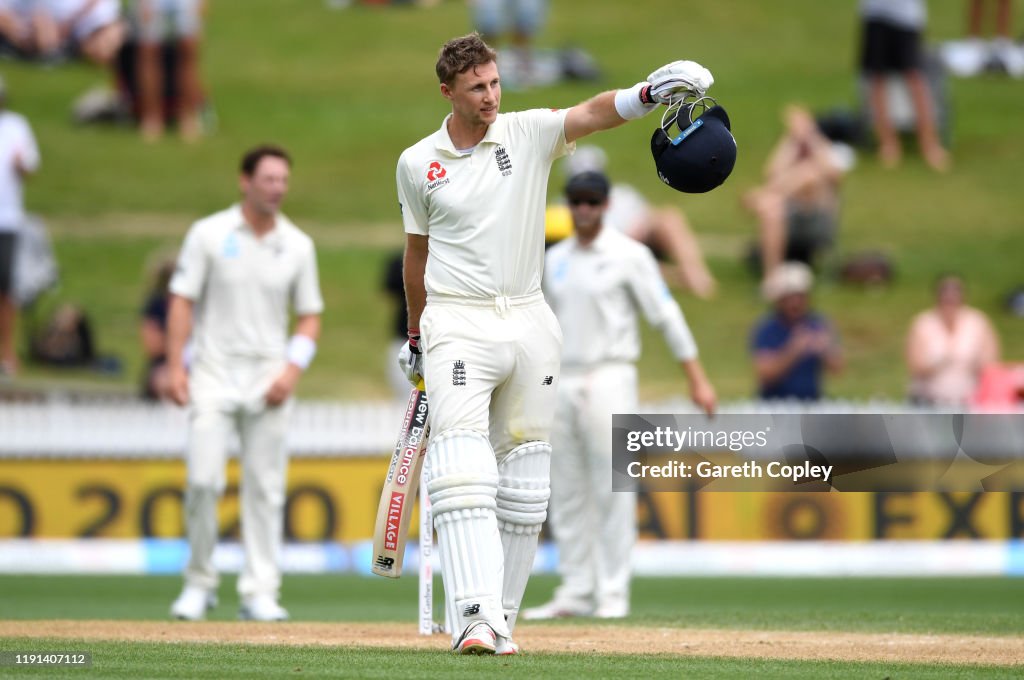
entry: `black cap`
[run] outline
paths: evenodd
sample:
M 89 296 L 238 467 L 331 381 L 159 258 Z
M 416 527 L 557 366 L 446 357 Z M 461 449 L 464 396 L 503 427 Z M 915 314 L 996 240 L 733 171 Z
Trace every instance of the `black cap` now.
M 602 173 L 594 171 L 588 171 L 577 174 L 570 178 L 566 185 L 564 194 L 568 197 L 583 195 L 604 199 L 608 197 L 610 190 L 610 184 L 608 178 Z
M 679 124 L 680 132 L 673 137 L 668 131 L 672 123 L 655 130 L 651 140 L 651 149 L 660 179 L 666 184 L 679 191 L 689 193 L 703 193 L 711 190 L 722 184 L 731 173 L 735 164 L 737 152 L 736 142 L 730 131 L 731 127 L 728 115 L 721 106 L 713 106 L 686 128 Z M 685 118 L 681 121 L 672 121 L 678 124 L 685 122 Z

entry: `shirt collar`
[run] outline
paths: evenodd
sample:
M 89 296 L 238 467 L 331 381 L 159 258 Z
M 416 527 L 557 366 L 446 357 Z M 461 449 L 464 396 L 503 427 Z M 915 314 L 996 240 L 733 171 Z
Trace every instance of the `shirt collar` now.
M 281 213 L 278 213 L 275 218 L 275 224 L 274 228 L 264 235 L 260 240 L 264 243 L 271 245 L 278 245 L 283 243 L 283 234 L 282 225 L 288 222 L 287 218 Z M 247 221 L 242 211 L 240 203 L 236 203 L 231 208 L 236 225 L 235 231 L 243 231 L 255 237 L 255 233 Z
M 606 225 L 604 225 L 594 240 L 588 246 L 582 246 L 574 234 L 572 238 L 575 240 L 574 247 L 579 250 L 583 251 L 604 252 L 615 246 L 610 243 L 611 238 L 609 235 L 611 228 Z
M 450 137 L 447 127 L 448 122 L 452 115 L 449 113 L 444 119 L 440 128 L 434 136 L 434 144 L 436 149 L 456 157 L 463 155 L 455 146 Z M 506 127 L 503 115 L 499 114 L 495 122 L 489 126 L 480 144 L 506 145 Z

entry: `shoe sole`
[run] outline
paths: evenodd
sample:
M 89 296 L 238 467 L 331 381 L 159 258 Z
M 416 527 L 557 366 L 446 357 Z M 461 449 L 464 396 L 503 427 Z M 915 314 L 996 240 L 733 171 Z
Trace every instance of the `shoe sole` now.
M 495 647 L 483 639 L 467 639 L 461 644 L 459 650 L 459 655 L 495 655 Z

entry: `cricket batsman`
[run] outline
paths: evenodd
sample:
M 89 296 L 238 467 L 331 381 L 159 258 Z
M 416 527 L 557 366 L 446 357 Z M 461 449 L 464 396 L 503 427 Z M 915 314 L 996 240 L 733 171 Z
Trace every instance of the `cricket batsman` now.
M 431 405 L 432 436 L 427 453 L 428 492 L 432 503 L 452 633 L 452 650 L 462 654 L 515 654 L 519 650 L 512 637 L 548 505 L 551 450 L 550 435 L 558 385 L 562 332 L 542 293 L 546 191 L 552 161 L 573 151 L 577 139 L 641 117 L 685 94 L 704 93 L 714 82 L 710 71 L 693 61 L 673 61 L 630 88 L 605 92 L 568 109 L 546 109 L 500 114 L 501 82 L 495 52 L 476 33 L 452 39 L 442 46 L 435 67 L 441 94 L 452 107 L 439 129 L 402 152 L 395 177 L 405 230 L 404 279 L 409 315 L 409 339 L 398 359 L 413 384 L 423 377 Z

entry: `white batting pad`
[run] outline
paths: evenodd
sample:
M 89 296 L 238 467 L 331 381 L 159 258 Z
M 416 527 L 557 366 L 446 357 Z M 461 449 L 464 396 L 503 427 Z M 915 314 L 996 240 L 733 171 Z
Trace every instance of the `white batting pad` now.
M 504 555 L 504 577 L 502 591 L 502 604 L 509 629 L 513 630 L 537 550 L 539 533 L 545 519 L 550 493 L 550 469 L 551 445 L 542 441 L 532 441 L 514 448 L 497 464 L 499 477 L 496 501 L 496 514 Z
M 495 514 L 498 477 L 496 461 L 488 440 L 483 434 L 469 430 L 450 430 L 430 440 L 427 455 L 427 483 L 441 558 L 442 572 L 454 644 L 471 621 L 483 620 L 491 625 L 497 635 L 509 637 L 501 602 L 501 592 L 503 577 L 503 554 Z

